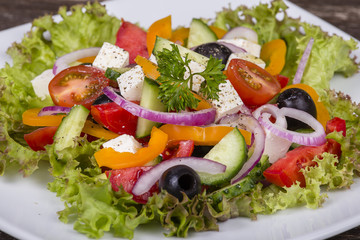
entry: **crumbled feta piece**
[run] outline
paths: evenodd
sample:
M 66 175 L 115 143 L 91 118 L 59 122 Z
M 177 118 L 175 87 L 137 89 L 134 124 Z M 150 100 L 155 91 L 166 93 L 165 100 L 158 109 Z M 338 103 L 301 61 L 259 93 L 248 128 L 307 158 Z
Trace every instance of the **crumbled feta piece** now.
M 215 121 L 216 122 L 223 117 L 231 114 L 236 113 L 240 110 L 243 105 L 243 101 L 241 99 L 233 86 L 230 81 L 226 80 L 226 82 L 219 85 L 220 92 L 218 93 L 219 99 L 217 100 L 209 100 L 209 101 L 216 110 L 216 114 Z
M 117 80 L 120 90 L 121 95 L 126 99 L 132 101 L 140 101 L 142 93 L 143 84 L 145 76 L 141 67 L 142 66 L 136 65 L 135 67 L 124 73 L 120 75 L 117 79 Z
M 116 151 L 122 153 L 120 152 L 125 152 L 136 153 L 142 146 L 133 136 L 125 134 L 124 134 L 114 139 L 112 139 L 104 143 L 103 146 L 105 148 L 112 148 Z
M 53 70 L 51 69 L 47 69 L 49 70 L 46 70 L 36 77 L 31 81 L 34 91 L 37 96 L 43 100 L 48 96 L 50 96 L 48 88 L 48 86 L 50 82 L 54 77 Z
M 191 70 L 192 73 L 198 73 L 204 71 L 206 67 L 205 66 L 194 61 L 190 61 L 189 66 Z M 193 75 L 193 84 L 192 89 L 193 91 L 198 93 L 200 88 L 201 83 L 205 80 L 204 79 L 203 77 L 199 75 L 195 75 L 194 77 Z M 184 77 L 185 79 L 189 77 L 189 71 L 187 70 L 184 75 Z
M 111 44 L 107 42 L 104 42 L 100 50 L 93 63 L 93 66 L 101 69 L 105 71 L 108 68 L 121 68 L 127 66 L 129 63 L 129 53 L 123 49 L 115 45 Z
M 239 52 L 237 53 L 233 53 L 230 55 L 225 69 L 227 69 L 227 68 L 229 64 L 232 59 L 243 59 L 251 62 L 257 65 L 262 68 L 265 68 L 266 64 L 263 60 L 253 55 L 247 53 Z
M 260 45 L 250 41 L 244 39 L 238 38 L 234 39 L 219 39 L 218 42 L 224 42 L 232 44 L 236 46 L 244 49 L 250 54 L 255 56 L 256 57 L 260 57 L 261 46 Z
M 149 61 L 154 62 L 152 63 L 157 64 L 157 60 L 155 56 L 156 55 L 151 54 L 149 58 Z

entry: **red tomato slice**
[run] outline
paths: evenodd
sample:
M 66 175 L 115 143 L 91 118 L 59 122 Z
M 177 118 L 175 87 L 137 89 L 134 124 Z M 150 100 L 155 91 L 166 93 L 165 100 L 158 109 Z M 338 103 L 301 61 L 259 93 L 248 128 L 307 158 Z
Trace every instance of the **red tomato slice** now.
M 54 142 L 53 138 L 56 132 L 58 127 L 56 126 L 51 126 L 49 127 L 45 127 L 37 129 L 30 133 L 24 135 L 25 140 L 32 150 L 37 151 L 45 150 L 45 146 Z
M 192 155 L 194 148 L 194 141 L 192 140 L 180 140 L 177 146 L 172 145 L 172 146 L 166 148 L 162 154 L 163 160 L 166 160 L 178 157 L 188 157 Z
M 276 76 L 277 81 L 280 83 L 281 88 L 282 88 L 286 87 L 289 81 L 289 78 L 285 76 L 279 74 L 277 75 Z
M 289 187 L 298 180 L 301 187 L 305 187 L 306 183 L 303 174 L 299 171 L 304 168 L 310 166 L 314 166 L 317 164 L 313 160 L 316 156 L 319 157 L 322 153 L 327 152 L 335 154 L 340 158 L 341 154 L 341 145 L 332 139 L 328 139 L 326 143 L 322 145 L 317 147 L 305 146 L 298 147 L 293 150 L 288 152 L 284 158 L 280 159 L 267 169 L 265 170 L 263 174 L 268 181 L 276 185 L 283 187 L 285 186 Z M 327 133 L 334 131 L 343 131 L 344 135 L 346 130 L 346 125 L 344 120 L 339 118 L 335 118 L 327 122 Z
M 241 98 L 245 105 L 249 106 L 258 105 L 262 105 L 266 103 L 271 100 L 274 96 L 280 92 L 281 88 L 280 83 L 270 74 L 255 64 L 251 62 L 241 59 L 232 59 L 226 71 L 226 74 L 228 78 Z
M 145 58 L 149 58 L 149 54 L 148 54 L 146 38 L 147 38 L 147 33 L 142 29 L 136 25 L 129 22 L 127 22 L 123 20 L 121 25 L 117 33 L 117 37 L 115 45 L 116 45 L 130 53 L 129 54 L 129 61 L 130 65 L 135 63 L 134 59 L 139 55 L 145 57 Z
M 96 105 L 91 105 L 91 114 L 95 121 L 102 125 L 111 131 L 120 134 L 126 134 L 134 136 L 136 131 L 138 117 L 133 115 L 127 111 L 122 108 L 114 102 L 106 103 Z
M 132 194 L 132 190 L 138 178 L 145 172 L 150 169 L 152 168 L 150 167 L 133 167 L 131 168 L 126 168 L 122 169 L 110 170 L 105 172 L 107 176 L 108 177 L 114 191 L 119 191 L 119 187 L 122 186 L 125 191 Z M 159 190 L 158 186 L 155 184 L 149 191 L 141 195 L 137 196 L 133 196 L 133 200 L 139 203 L 145 204 L 150 196 L 155 192 L 158 192 Z
M 334 118 L 328 121 L 326 125 L 326 133 L 329 133 L 334 131 L 341 132 L 343 136 L 346 136 L 346 124 L 345 120 L 342 119 L 338 117 L 334 117 Z
M 50 95 L 55 105 L 67 107 L 71 107 L 75 105 L 82 105 L 89 109 L 91 105 L 102 93 L 103 88 L 109 85 L 109 79 L 104 76 L 104 72 L 94 67 L 88 66 L 80 65 L 68 68 L 62 71 L 53 78 L 49 84 L 49 89 Z

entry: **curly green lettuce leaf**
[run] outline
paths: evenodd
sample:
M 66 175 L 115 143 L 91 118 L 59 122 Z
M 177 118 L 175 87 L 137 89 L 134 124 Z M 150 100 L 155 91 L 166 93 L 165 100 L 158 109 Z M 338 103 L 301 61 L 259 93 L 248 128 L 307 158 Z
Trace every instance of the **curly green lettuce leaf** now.
M 1 175 L 5 169 L 6 163 L 10 161 L 19 163 L 20 168 L 26 176 L 30 174 L 38 168 L 34 156 L 41 155 L 25 147 L 26 145 L 23 140 L 19 138 L 15 139 L 15 135 L 23 135 L 28 132 L 28 128 L 22 125 L 22 113 L 26 110 L 32 108 L 48 106 L 53 104 L 50 97 L 42 100 L 36 96 L 31 83 L 32 79 L 47 69 L 52 68 L 56 58 L 64 54 L 80 48 L 99 46 L 105 41 L 111 42 L 115 41 L 117 29 L 119 28 L 120 20 L 107 14 L 104 6 L 97 3 L 92 4 L 88 3 L 83 11 L 81 5 L 74 6 L 68 14 L 66 8 L 61 8 L 59 12 L 63 20 L 55 22 L 50 15 L 35 20 L 31 29 L 24 37 L 20 43 L 14 43 L 7 51 L 13 61 L 12 65 L 7 63 L 0 71 L 0 110 L 1 114 L 0 123 L 0 136 L 2 136 L 0 143 Z M 52 36 L 51 40 L 44 39 L 44 33 L 48 31 Z
M 320 27 L 315 26 L 305 23 L 301 24 L 305 32 L 305 36 L 297 39 L 298 41 L 297 51 L 302 54 L 303 53 L 311 37 L 315 40 L 312 48 L 310 57 L 307 63 L 302 80 L 301 82 L 311 86 L 319 92 L 324 89 L 330 89 L 330 81 L 336 72 L 346 77 L 351 76 L 359 70 L 359 66 L 349 56 L 352 51 L 357 49 L 357 42 L 353 39 L 345 40 L 336 35 L 330 36 L 326 32 L 321 31 Z M 299 64 L 299 58 L 296 63 Z
M 321 30 L 319 27 L 301 22 L 300 19 L 296 19 L 289 17 L 286 11 L 287 7 L 285 3 L 281 0 L 275 0 L 271 2 L 271 7 L 267 4 L 260 4 L 252 8 L 241 6 L 234 10 L 228 9 L 218 13 L 214 24 L 219 27 L 226 29 L 241 26 L 249 27 L 258 33 L 258 40 L 259 44 L 263 44 L 271 40 L 280 38 L 286 41 L 287 48 L 286 59 L 284 68 L 280 74 L 290 77 L 290 84 L 294 77 L 303 52 L 310 38 L 314 38 L 314 45 L 306 68 L 303 77 L 302 82 L 314 87 L 319 93 L 323 89 L 329 89 L 329 82 L 336 72 L 342 74 L 346 77 L 350 76 L 359 70 L 359 64 L 355 62 L 355 59 L 350 57 L 349 53 L 357 48 L 357 42 L 352 39 L 347 41 L 336 35 L 331 36 Z
M 150 198 L 145 206 L 147 212 L 152 212 L 155 220 L 161 223 L 162 226 L 170 232 L 164 235 L 168 236 L 187 237 L 189 230 L 202 231 L 218 230 L 217 220 L 210 214 L 207 203 L 207 198 L 205 193 L 198 195 L 191 199 L 190 199 L 184 194 L 183 200 L 181 202 L 175 197 L 163 191 L 161 193 L 157 194 Z
M 340 163 L 341 165 L 345 165 L 351 162 L 355 171 L 360 172 L 360 104 L 351 101 L 350 96 L 333 90 L 329 90 L 325 94 L 321 96 L 321 99 L 329 110 L 331 117 L 338 117 L 344 119 L 346 122 L 346 138 L 341 134 L 335 133 L 331 133 L 328 137 L 333 139 L 341 144 L 342 156 L 341 154 Z M 353 169 L 348 169 L 349 172 Z
M 110 232 L 117 237 L 132 239 L 135 229 L 141 224 L 149 222 L 153 217 L 143 210 L 132 200 L 132 196 L 124 191 L 116 192 L 112 190 L 111 185 L 108 180 L 100 175 L 95 175 L 96 172 L 88 175 L 83 173 L 78 169 L 68 170 L 66 176 L 56 178 L 53 182 L 49 183 L 49 189 L 57 194 L 65 203 L 65 209 L 59 212 L 59 219 L 65 223 L 73 223 L 75 230 L 91 238 L 101 238 L 105 232 Z M 98 174 L 101 174 L 99 169 Z
M 59 22 L 55 22 L 52 16 L 48 15 L 34 20 L 33 24 L 34 26 L 49 32 L 51 36 L 51 40 L 48 44 L 57 56 L 60 56 L 78 49 L 93 47 L 100 47 L 105 42 L 115 43 L 117 30 L 120 28 L 120 20 L 107 14 L 105 7 L 96 2 L 92 4 L 88 3 L 87 5 L 77 5 L 73 6 L 69 9 L 71 14 L 68 13 L 68 9 L 62 6 L 59 10 L 59 14 L 63 20 Z M 85 8 L 85 13 L 82 9 Z

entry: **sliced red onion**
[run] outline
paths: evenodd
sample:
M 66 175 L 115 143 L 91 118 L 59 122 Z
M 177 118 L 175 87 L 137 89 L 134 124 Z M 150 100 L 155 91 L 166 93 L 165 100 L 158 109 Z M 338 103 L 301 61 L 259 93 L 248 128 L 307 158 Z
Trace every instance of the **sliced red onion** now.
M 193 157 L 185 157 L 181 158 L 175 158 L 161 162 L 148 171 L 147 171 L 139 177 L 132 190 L 133 195 L 140 195 L 148 191 L 160 178 L 165 171 L 170 168 L 174 166 L 181 165 L 185 165 L 193 169 L 197 172 L 205 172 L 211 174 L 217 174 L 225 172 L 226 166 L 218 162 L 213 161 L 208 159 Z
M 270 130 L 265 129 L 266 138 L 265 140 L 264 155 L 268 155 L 270 163 L 274 163 L 279 159 L 285 156 L 292 143 L 288 140 L 284 138 L 278 136 L 269 131 Z M 274 124 L 285 129 L 287 128 L 287 122 L 285 116 L 281 113 L 279 108 L 274 105 L 267 104 L 258 108 L 253 112 L 253 116 L 258 119 L 262 116 L 268 118 L 272 116 L 277 119 Z
M 300 61 L 295 75 L 293 80 L 293 84 L 297 84 L 300 83 L 308 61 L 311 51 L 314 41 L 314 40 L 315 39 L 311 38 L 308 43 L 305 49 Z
M 100 49 L 99 47 L 94 47 L 92 48 L 88 48 L 75 51 L 64 55 L 58 58 L 55 63 L 53 67 L 53 74 L 55 75 L 62 71 L 70 66 L 68 65 L 82 58 L 96 56 L 98 53 Z
M 39 111 L 38 116 L 42 116 L 53 115 L 61 113 L 69 113 L 71 108 L 70 107 L 54 106 L 49 106 L 42 108 L 40 112 Z
M 268 117 L 260 116 L 259 121 L 263 127 L 267 129 L 275 135 L 288 140 L 294 143 L 307 146 L 318 146 L 323 144 L 327 141 L 325 140 L 326 135 L 323 126 L 311 115 L 303 111 L 297 109 L 284 107 L 284 108 L 279 109 L 280 113 L 286 116 L 296 119 L 305 123 L 313 129 L 314 131 L 310 133 L 301 133 L 293 131 L 288 130 L 271 122 Z
M 253 153 L 249 159 L 245 163 L 241 169 L 237 174 L 231 181 L 231 184 L 235 183 L 239 181 L 247 175 L 256 165 L 260 160 L 264 150 L 265 144 L 265 133 L 263 129 L 257 120 L 252 116 L 240 113 L 241 114 L 236 114 L 232 116 L 224 117 L 220 122 L 220 124 L 228 124 L 229 126 L 236 127 L 243 129 L 250 132 L 254 135 L 254 141 L 253 145 L 254 149 Z
M 159 112 L 144 108 L 138 105 L 127 100 L 120 96 L 110 87 L 105 87 L 103 90 L 104 94 L 117 104 L 132 114 L 136 116 L 150 120 L 156 122 L 171 124 L 193 126 L 201 126 L 210 124 L 214 122 L 216 113 L 216 110 L 213 108 L 206 109 L 194 112 L 177 113 L 173 112 L 170 113 L 166 112 Z
M 258 36 L 256 32 L 252 29 L 246 27 L 240 26 L 241 27 L 236 27 L 229 30 L 222 38 L 223 39 L 232 39 L 241 38 L 246 39 L 255 43 L 258 43 Z
M 234 44 L 222 41 L 218 41 L 217 43 L 222 45 L 228 48 L 234 53 L 247 53 L 247 51 L 243 48 L 239 47 Z

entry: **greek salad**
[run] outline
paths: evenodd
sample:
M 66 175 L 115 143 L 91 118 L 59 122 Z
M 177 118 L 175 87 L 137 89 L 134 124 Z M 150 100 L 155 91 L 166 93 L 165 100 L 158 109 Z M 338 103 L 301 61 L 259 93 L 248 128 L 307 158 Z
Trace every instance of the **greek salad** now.
M 107 231 L 118 237 L 132 239 L 137 226 L 151 222 L 159 222 L 166 230 L 166 236 L 186 237 L 190 231 L 210 231 L 219 230 L 218 222 L 237 217 L 248 217 L 254 221 L 258 215 L 272 214 L 284 209 L 302 206 L 313 208 L 321 207 L 327 196 L 323 190 L 345 189 L 350 187 L 359 171 L 359 106 L 345 94 L 331 89 L 329 83 L 335 73 L 350 76 L 359 71 L 359 65 L 351 55 L 358 42 L 322 32 L 320 28 L 289 17 L 286 12 L 287 6 L 282 0 L 273 0 L 270 5 L 260 4 L 254 7 L 239 6 L 218 11 L 214 19 L 193 18 L 188 26 L 173 26 L 171 14 L 158 20 L 145 29 L 136 23 L 110 16 L 100 3 L 72 7 L 69 14 L 65 7 L 58 10 L 63 21 L 55 22 L 50 15 L 34 20 L 32 29 L 20 43 L 15 43 L 7 51 L 14 61 L 0 70 L 0 137 L 0 170 L 3 175 L 7 165 L 16 165 L 25 176 L 31 175 L 43 160 L 50 162 L 50 172 L 54 179 L 47 187 L 65 202 L 65 209 L 59 212 L 59 220 L 74 223 L 74 229 L 92 238 L 101 238 Z M 278 20 L 279 12 L 285 16 Z

